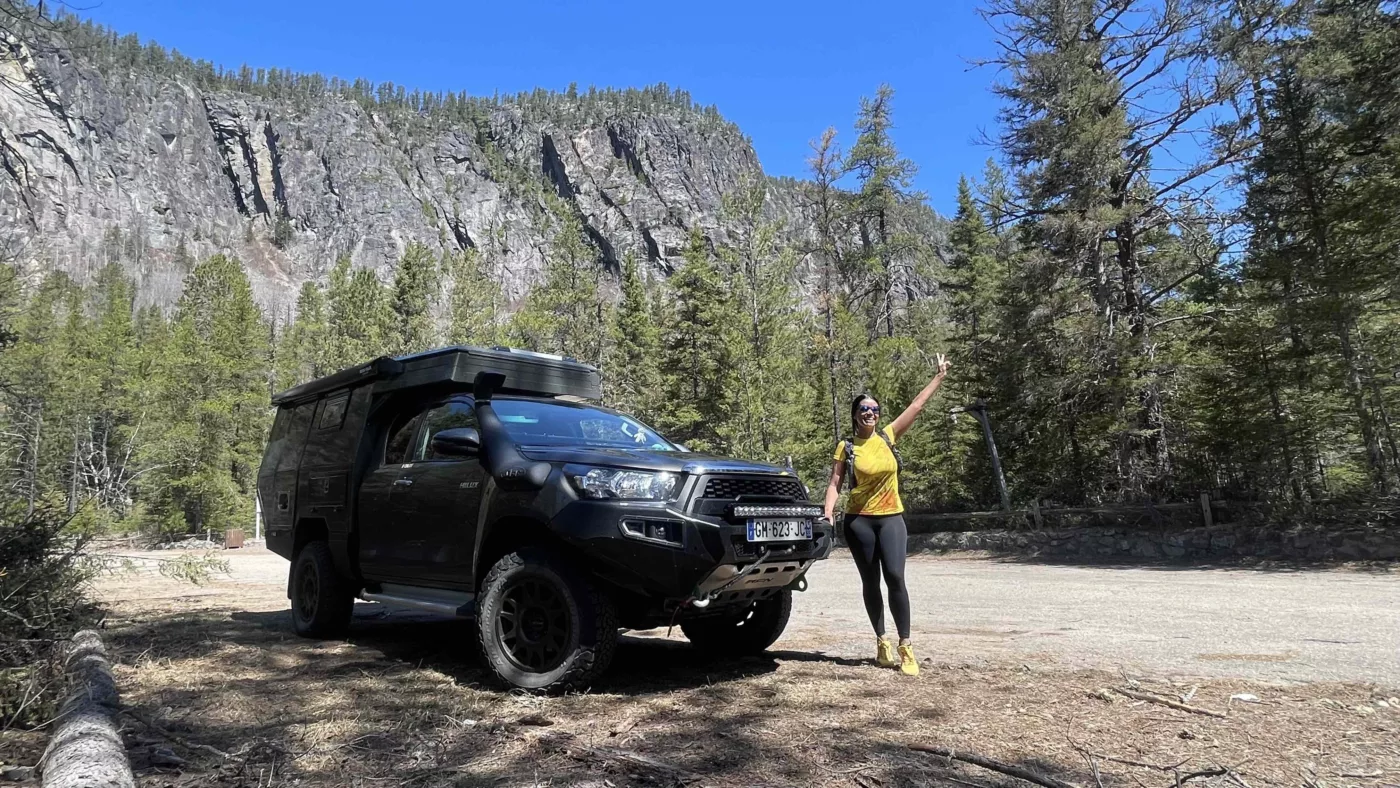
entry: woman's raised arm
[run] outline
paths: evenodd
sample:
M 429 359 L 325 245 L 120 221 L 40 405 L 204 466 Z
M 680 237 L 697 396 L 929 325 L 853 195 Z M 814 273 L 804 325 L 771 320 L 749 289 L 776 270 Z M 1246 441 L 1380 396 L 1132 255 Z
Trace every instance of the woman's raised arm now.
M 929 400 L 939 387 L 951 365 L 944 355 L 940 353 L 937 357 L 937 373 L 930 382 L 910 404 L 891 424 L 896 438 L 900 437 L 910 428 Z

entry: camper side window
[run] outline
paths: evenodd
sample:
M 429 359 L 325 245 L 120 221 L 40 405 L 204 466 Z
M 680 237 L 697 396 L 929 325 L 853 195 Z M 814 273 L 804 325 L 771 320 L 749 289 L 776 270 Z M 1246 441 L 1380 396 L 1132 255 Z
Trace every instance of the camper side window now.
M 348 404 L 349 394 L 348 393 L 323 401 L 318 425 L 318 429 L 339 429 L 343 424 Z

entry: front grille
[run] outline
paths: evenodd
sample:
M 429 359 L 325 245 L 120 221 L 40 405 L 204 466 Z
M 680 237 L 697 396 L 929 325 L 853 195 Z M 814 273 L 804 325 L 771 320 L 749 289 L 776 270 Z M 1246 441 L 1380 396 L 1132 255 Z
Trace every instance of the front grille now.
M 711 499 L 734 500 L 744 496 L 777 497 L 801 500 L 805 500 L 805 490 L 799 481 L 789 478 L 716 477 L 711 477 L 706 481 L 703 498 Z

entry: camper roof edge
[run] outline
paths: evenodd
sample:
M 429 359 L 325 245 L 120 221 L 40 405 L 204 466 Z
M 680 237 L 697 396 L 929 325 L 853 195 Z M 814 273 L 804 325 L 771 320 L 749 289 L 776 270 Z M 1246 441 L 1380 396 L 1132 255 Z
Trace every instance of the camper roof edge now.
M 422 362 L 446 356 L 459 354 L 478 359 L 478 364 L 485 359 L 502 362 L 509 367 L 524 367 L 565 369 L 591 379 L 587 394 L 597 397 L 598 369 L 570 358 L 520 349 L 500 347 L 486 348 L 456 345 L 395 357 L 382 356 L 365 363 L 308 382 L 274 395 L 270 403 L 277 406 L 293 405 L 316 398 L 330 392 L 372 382 L 397 378 L 410 368 L 421 369 Z M 403 383 L 412 385 L 420 382 L 404 380 Z

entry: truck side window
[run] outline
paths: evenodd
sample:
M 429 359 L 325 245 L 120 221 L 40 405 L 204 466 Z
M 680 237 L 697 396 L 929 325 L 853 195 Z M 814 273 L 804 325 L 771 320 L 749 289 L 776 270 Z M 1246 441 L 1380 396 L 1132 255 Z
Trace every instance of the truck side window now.
M 431 444 L 431 437 L 442 430 L 466 427 L 477 427 L 475 413 L 470 403 L 459 401 L 452 401 L 430 410 L 425 417 L 425 429 L 421 432 L 418 445 L 413 453 L 414 461 L 454 461 L 463 459 L 459 457 L 434 454 Z
M 419 414 L 409 414 L 402 417 L 391 429 L 386 445 L 384 460 L 385 465 L 401 464 L 407 461 L 410 446 L 416 427 L 420 421 Z

